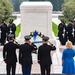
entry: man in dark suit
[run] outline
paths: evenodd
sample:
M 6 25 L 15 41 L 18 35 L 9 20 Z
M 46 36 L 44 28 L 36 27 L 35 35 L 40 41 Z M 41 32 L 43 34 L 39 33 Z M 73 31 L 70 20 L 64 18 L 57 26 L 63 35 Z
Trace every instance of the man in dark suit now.
M 41 75 L 45 75 L 45 71 L 46 73 L 46 75 L 50 75 L 50 69 L 52 62 L 50 54 L 51 50 L 53 50 L 53 52 L 56 48 L 56 47 L 52 45 L 54 44 L 52 44 L 48 41 L 49 39 L 49 37 L 45 36 L 43 38 L 43 45 L 40 46 L 38 50 L 38 62 L 40 65 L 41 71 Z M 51 45 L 46 44 L 49 43 Z
M 20 48 L 19 52 L 20 50 L 19 55 L 19 62 L 22 66 L 22 69 L 23 75 L 30 75 L 31 71 L 32 62 L 32 58 L 31 54 L 34 50 L 35 52 L 37 48 L 35 44 L 34 46 L 34 44 L 30 42 L 31 37 L 28 35 L 27 35 L 23 38 L 25 38 L 25 43 L 21 45 L 20 44 Z
M 11 75 L 10 74 L 12 68 L 12 75 L 15 75 L 16 65 L 17 59 L 16 50 L 18 47 L 18 45 L 14 43 L 14 35 L 13 34 L 9 34 L 8 37 L 9 42 L 4 45 L 3 50 L 3 57 L 4 61 L 6 64 L 7 75 Z

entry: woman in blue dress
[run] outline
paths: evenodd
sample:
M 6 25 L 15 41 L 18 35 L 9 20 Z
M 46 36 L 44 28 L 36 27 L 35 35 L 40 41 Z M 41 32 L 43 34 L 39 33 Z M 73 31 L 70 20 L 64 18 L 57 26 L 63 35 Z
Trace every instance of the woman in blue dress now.
M 66 44 L 66 49 L 63 50 L 62 59 L 62 73 L 67 75 L 74 74 L 75 74 L 75 70 L 74 59 L 73 57 L 75 56 L 75 50 L 73 48 L 72 42 L 68 41 Z

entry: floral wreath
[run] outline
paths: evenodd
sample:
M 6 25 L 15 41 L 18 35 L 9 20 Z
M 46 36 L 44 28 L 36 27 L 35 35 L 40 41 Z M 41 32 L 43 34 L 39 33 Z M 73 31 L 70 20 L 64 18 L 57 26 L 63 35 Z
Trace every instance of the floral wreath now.
M 43 38 L 44 37 L 44 33 L 43 35 L 42 33 L 35 30 L 34 32 L 30 32 L 29 36 L 30 35 L 32 37 L 34 37 L 34 33 L 37 32 L 38 33 L 37 36 L 40 36 L 38 37 Z

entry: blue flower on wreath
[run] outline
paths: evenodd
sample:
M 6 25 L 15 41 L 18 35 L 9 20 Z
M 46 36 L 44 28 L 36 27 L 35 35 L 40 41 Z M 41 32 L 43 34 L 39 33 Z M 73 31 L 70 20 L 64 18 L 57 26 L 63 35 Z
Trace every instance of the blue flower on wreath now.
M 43 35 L 42 33 L 37 31 L 36 29 L 34 32 L 30 32 L 30 36 L 33 37 L 34 37 L 34 41 L 35 41 L 37 36 L 40 36 L 38 37 L 42 38 L 44 37 L 44 33 Z

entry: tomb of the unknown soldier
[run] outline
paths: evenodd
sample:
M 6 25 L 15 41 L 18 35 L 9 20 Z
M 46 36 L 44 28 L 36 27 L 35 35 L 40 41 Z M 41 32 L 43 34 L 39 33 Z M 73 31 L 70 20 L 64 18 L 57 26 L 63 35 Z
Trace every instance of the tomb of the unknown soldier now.
M 21 41 L 22 43 L 24 35 L 26 34 L 30 34 L 30 32 L 34 32 L 35 30 L 39 32 L 40 32 L 46 36 L 49 36 L 50 37 L 50 41 L 52 41 L 55 45 L 55 41 L 53 37 L 52 28 L 52 13 L 53 7 L 51 3 L 49 2 L 23 2 L 20 6 L 21 20 L 21 33 L 19 41 Z M 32 41 L 34 41 L 33 39 Z

